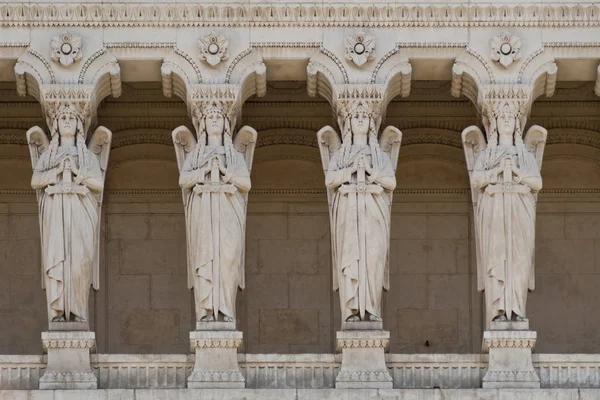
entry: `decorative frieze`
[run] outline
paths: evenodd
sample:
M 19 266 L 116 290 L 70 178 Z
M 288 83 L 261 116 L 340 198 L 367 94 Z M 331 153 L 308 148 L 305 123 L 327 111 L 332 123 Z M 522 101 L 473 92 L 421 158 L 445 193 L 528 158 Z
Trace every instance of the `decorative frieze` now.
M 354 26 L 381 27 L 490 27 L 503 26 L 526 27 L 589 27 L 600 26 L 600 6 L 596 4 L 565 4 L 537 5 L 507 4 L 500 7 L 496 4 L 428 4 L 392 5 L 388 3 L 348 4 L 282 3 L 266 4 L 227 3 L 215 4 L 149 4 L 112 2 L 99 4 L 59 3 L 8 3 L 0 6 L 0 26 L 89 26 L 93 27 L 138 26 L 180 26 L 184 27 L 241 26 L 273 27 L 282 26 L 304 26 L 327 27 Z

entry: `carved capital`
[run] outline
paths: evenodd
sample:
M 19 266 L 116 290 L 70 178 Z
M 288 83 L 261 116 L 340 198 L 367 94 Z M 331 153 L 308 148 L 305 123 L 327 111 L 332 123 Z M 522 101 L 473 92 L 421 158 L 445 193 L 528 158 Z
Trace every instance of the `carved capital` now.
M 496 129 L 495 120 L 502 114 L 510 113 L 521 128 L 525 126 L 533 101 L 533 85 L 487 85 L 480 88 L 478 106 L 483 124 L 487 133 Z
M 31 95 L 41 103 L 44 115 L 50 127 L 54 111 L 57 103 L 70 103 L 78 110 L 86 130 L 95 123 L 97 105 L 107 96 L 120 97 L 121 91 L 120 68 L 115 57 L 107 52 L 105 48 L 91 49 L 82 49 L 81 38 L 71 33 L 65 33 L 51 39 L 51 61 L 35 50 L 34 46 L 30 47 L 27 52 L 19 57 L 15 66 L 16 81 L 18 94 L 22 96 Z M 50 61 L 60 64 L 62 70 L 57 70 L 57 66 Z M 78 59 L 83 59 L 83 63 L 77 63 Z
M 192 118 L 192 122 L 198 134 L 203 131 L 202 121 L 209 112 L 220 112 L 226 120 L 226 129 L 230 129 L 235 126 L 241 105 L 239 96 L 240 90 L 239 85 L 201 85 L 192 87 L 188 93 L 189 97 L 187 104 L 189 112 Z

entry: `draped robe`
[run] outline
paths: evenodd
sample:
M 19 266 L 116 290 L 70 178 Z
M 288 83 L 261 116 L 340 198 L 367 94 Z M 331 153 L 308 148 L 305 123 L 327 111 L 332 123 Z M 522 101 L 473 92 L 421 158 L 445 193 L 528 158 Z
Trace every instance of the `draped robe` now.
M 535 159 L 531 153 L 523 149 L 523 165 L 519 165 L 516 146 L 498 146 L 488 165 L 485 165 L 486 151 L 479 153 L 472 175 L 472 184 L 480 190 L 476 211 L 476 231 L 480 255 L 479 290 L 485 290 L 488 325 L 496 316 L 505 315 L 510 320 L 514 314 L 526 318 L 526 303 L 528 290 L 534 290 L 534 271 L 535 219 L 536 199 L 534 193 L 490 193 L 490 187 L 503 181 L 503 177 L 491 170 L 503 166 L 503 159 L 510 157 L 514 165 L 520 169 L 522 177 L 520 184 L 526 186 L 535 192 L 539 191 L 542 186 L 541 176 Z
M 226 316 L 235 319 L 235 302 L 237 290 L 244 287 L 244 258 L 246 201 L 244 196 L 250 189 L 250 177 L 245 161 L 241 154 L 233 149 L 232 153 L 235 158 L 235 167 L 229 183 L 235 185 L 235 190 L 232 194 L 223 191 L 214 193 L 194 191 L 195 187 L 205 186 L 211 182 L 210 164 L 216 156 L 222 166 L 226 165 L 225 150 L 223 146 L 205 146 L 202 154 L 199 155 L 197 168 L 192 166 L 193 152 L 188 155 L 180 176 L 180 186 L 185 189 L 191 189 L 186 200 L 186 218 L 188 263 L 191 270 L 195 300 L 196 318 L 199 322 L 202 317 L 213 314 L 216 320 L 219 312 Z M 201 177 L 200 170 L 204 166 L 208 171 L 205 177 Z M 219 185 L 227 185 L 223 181 L 223 176 L 219 173 Z
M 347 151 L 342 149 L 333 154 L 326 175 L 326 183 L 329 189 L 336 189 L 333 198 L 331 214 L 332 218 L 332 243 L 334 275 L 334 289 L 339 289 L 343 322 L 353 315 L 359 315 L 363 321 L 366 313 L 381 318 L 382 289 L 389 289 L 389 251 L 391 191 L 395 188 L 395 175 L 388 155 L 375 146 L 376 154 L 373 158 L 371 146 L 366 145 L 352 145 Z M 365 156 L 368 163 L 374 164 L 373 172 L 366 182 L 382 186 L 384 190 L 379 193 L 340 193 L 340 186 L 347 184 L 357 184 L 357 173 L 350 173 L 349 169 L 360 156 Z M 362 240 L 365 250 L 365 271 L 360 271 L 360 245 Z M 365 276 L 364 294 L 359 289 L 359 280 L 361 276 Z M 359 218 L 362 213 L 365 217 L 365 229 L 360 229 Z M 360 207 L 359 196 L 365 196 L 364 208 Z M 358 301 L 362 295 L 364 301 Z
M 48 185 L 62 184 L 63 175 L 56 172 L 59 164 L 69 154 L 77 167 L 81 169 L 76 146 L 58 147 L 58 152 L 49 169 L 44 169 L 51 151 L 44 152 L 38 161 L 32 177 L 32 187 L 39 190 L 39 211 L 41 231 L 43 282 L 46 292 L 49 320 L 64 315 L 65 321 L 71 321 L 75 315 L 85 321 L 89 320 L 88 307 L 89 291 L 92 284 L 92 271 L 96 248 L 98 221 L 98 203 L 94 194 L 102 190 L 103 178 L 96 156 L 86 149 L 90 167 L 86 172 L 81 185 L 91 184 L 95 192 L 88 191 L 85 195 L 73 193 L 47 194 Z

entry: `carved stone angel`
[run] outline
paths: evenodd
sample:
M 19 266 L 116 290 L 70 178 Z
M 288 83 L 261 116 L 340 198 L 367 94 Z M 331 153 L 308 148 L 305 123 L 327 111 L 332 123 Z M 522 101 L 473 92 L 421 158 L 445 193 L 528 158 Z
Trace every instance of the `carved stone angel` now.
M 372 112 L 366 104 L 359 102 L 350 109 L 342 124 L 342 140 L 332 127 L 326 126 L 317 133 L 329 199 L 332 246 L 334 290 L 339 290 L 343 321 L 382 321 L 382 291 L 389 289 L 389 244 L 392 194 L 396 184 L 395 174 L 401 142 L 401 132 L 393 127 L 387 127 L 377 141 L 377 126 Z
M 203 109 L 198 128 L 198 142 L 186 127 L 182 126 L 175 129 L 173 135 L 180 175 L 179 183 L 183 191 L 187 236 L 188 274 L 188 287 L 194 290 L 196 318 L 197 322 L 210 322 L 220 320 L 231 322 L 235 321 L 236 290 L 244 288 L 244 254 L 247 195 L 251 187 L 250 174 L 257 134 L 253 128 L 246 126 L 241 129 L 233 141 L 229 119 L 219 104 L 213 103 Z
M 480 129 L 473 125 L 463 131 L 462 137 L 472 188 L 472 196 L 474 208 L 478 272 L 478 291 L 485 291 L 487 326 L 492 321 L 526 321 L 526 303 L 528 291 L 535 287 L 534 271 L 535 220 L 537 193 L 543 188 L 540 172 L 547 131 L 539 126 L 531 126 L 524 138 L 521 129 L 521 114 L 514 101 L 504 101 L 496 104 L 490 111 L 487 144 Z
M 46 291 L 49 322 L 88 322 L 88 309 L 89 287 L 99 288 L 99 225 L 104 182 L 110 149 L 112 133 L 104 127 L 97 128 L 86 148 L 84 125 L 80 114 L 70 102 L 59 105 L 52 123 L 50 142 L 40 126 L 31 128 L 27 133 L 33 169 L 32 187 L 36 189 L 39 207 L 42 255 L 42 284 Z

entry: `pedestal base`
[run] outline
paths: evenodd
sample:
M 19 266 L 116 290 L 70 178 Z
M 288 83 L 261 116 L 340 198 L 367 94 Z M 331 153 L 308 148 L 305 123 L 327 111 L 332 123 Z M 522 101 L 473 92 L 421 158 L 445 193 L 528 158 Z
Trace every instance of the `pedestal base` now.
M 39 389 L 98 389 L 97 379 L 92 372 L 90 361 L 90 350 L 95 349 L 95 333 L 87 331 L 53 331 L 49 332 L 42 332 L 43 349 L 48 353 L 48 361 L 45 373 L 40 379 L 39 384 Z
M 242 332 L 236 331 L 212 331 L 194 331 L 190 332 L 190 338 L 191 348 L 195 353 L 195 364 L 192 373 L 188 379 L 188 388 L 245 388 L 245 380 L 240 371 L 237 359 L 237 349 L 241 345 L 243 336 Z
M 483 379 L 483 388 L 497 389 L 512 388 L 528 388 L 535 389 L 540 388 L 540 379 L 533 367 L 532 360 L 532 351 L 535 345 L 537 336 L 536 332 L 528 330 L 529 325 L 521 322 L 519 328 L 527 330 L 500 330 L 505 327 L 515 328 L 514 323 L 496 323 L 490 327 L 497 330 L 489 330 L 484 332 L 482 351 L 489 352 L 489 361 L 488 370 Z
M 389 345 L 390 335 L 388 331 L 378 330 L 349 330 L 337 332 L 337 347 L 342 353 L 342 362 L 339 374 L 336 378 L 335 388 L 358 389 L 374 388 L 391 389 L 393 386 L 393 382 L 385 364 L 384 351 Z

